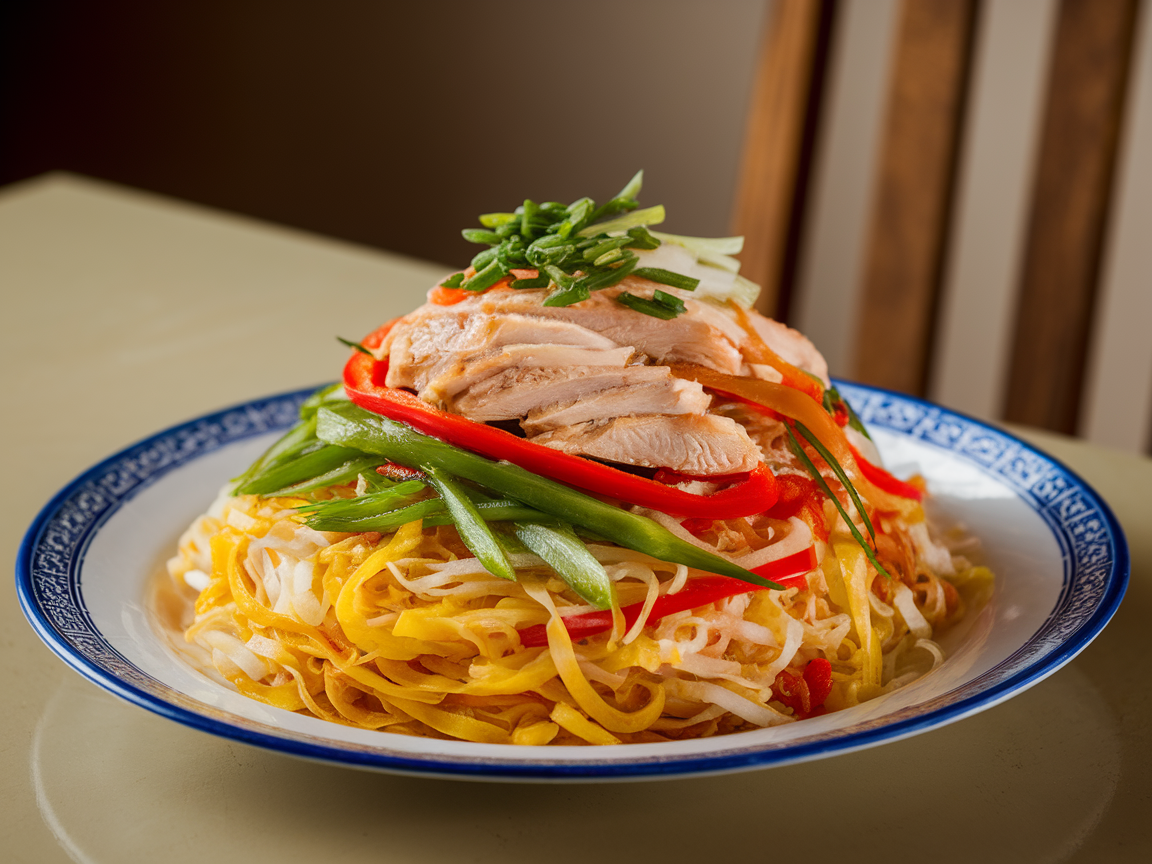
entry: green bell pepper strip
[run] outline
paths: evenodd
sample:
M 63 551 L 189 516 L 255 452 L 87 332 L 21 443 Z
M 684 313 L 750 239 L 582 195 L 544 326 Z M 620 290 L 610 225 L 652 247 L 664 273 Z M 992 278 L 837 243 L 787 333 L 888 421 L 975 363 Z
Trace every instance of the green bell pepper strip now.
M 620 545 L 662 560 L 736 578 L 751 584 L 774 588 L 779 585 L 677 537 L 654 521 L 591 498 L 568 487 L 509 463 L 498 463 L 416 432 L 408 426 L 372 413 L 352 404 L 338 404 L 319 410 L 317 431 L 320 438 L 330 443 L 381 455 L 394 462 L 424 469 L 434 466 L 454 476 L 464 478 L 523 502 L 562 521 L 582 526 Z

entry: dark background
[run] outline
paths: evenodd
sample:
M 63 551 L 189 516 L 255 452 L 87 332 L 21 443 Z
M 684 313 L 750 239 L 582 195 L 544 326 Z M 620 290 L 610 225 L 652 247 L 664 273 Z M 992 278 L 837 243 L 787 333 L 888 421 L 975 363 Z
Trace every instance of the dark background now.
M 669 231 L 707 235 L 728 234 L 753 66 L 767 11 L 766 0 L 590 0 L 577 4 L 514 0 L 415 2 L 224 0 L 193 2 L 7 0 L 0 15 L 0 185 L 54 170 L 68 170 L 332 236 L 455 265 L 464 263 L 476 250 L 458 236 L 482 212 L 512 208 L 525 197 L 541 200 L 611 197 L 639 167 L 647 173 L 642 203 L 667 205 Z

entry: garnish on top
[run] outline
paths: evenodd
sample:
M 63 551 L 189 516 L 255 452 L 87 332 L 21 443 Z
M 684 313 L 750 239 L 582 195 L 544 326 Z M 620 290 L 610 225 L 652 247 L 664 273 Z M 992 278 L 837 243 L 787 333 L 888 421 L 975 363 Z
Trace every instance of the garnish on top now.
M 742 250 L 742 238 L 695 238 L 652 232 L 648 226 L 662 223 L 666 214 L 662 205 L 639 209 L 638 198 L 644 175 L 640 170 L 618 194 L 601 206 L 587 196 L 567 205 L 556 202 L 537 203 L 528 198 L 512 212 L 489 213 L 479 216 L 481 227 L 462 230 L 465 240 L 489 246 L 472 259 L 470 273 L 456 273 L 442 283 L 442 287 L 482 293 L 512 275 L 512 289 L 551 288 L 545 306 L 567 306 L 590 298 L 591 292 L 615 286 L 629 275 L 681 290 L 694 291 L 705 281 L 706 295 L 751 305 L 759 288 L 737 274 L 739 263 L 730 256 Z M 616 298 L 630 309 L 659 318 L 672 319 L 686 310 L 682 298 L 658 289 L 650 299 L 623 292 Z M 656 250 L 667 242 L 681 248 L 681 254 L 672 256 L 678 269 L 643 265 L 641 253 Z M 697 276 L 677 270 L 697 270 Z

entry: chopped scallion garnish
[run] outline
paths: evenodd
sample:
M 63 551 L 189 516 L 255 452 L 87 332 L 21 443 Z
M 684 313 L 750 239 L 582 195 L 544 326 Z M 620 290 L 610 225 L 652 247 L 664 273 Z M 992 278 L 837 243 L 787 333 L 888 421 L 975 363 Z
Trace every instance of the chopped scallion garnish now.
M 650 281 L 689 291 L 694 290 L 699 283 L 699 279 L 689 277 L 661 268 L 643 267 L 634 271 L 634 275 L 644 278 Z
M 346 346 L 366 355 L 370 356 L 374 356 L 370 350 L 366 348 L 360 343 L 345 339 L 341 337 L 337 336 L 337 340 Z
M 634 310 L 653 317 L 669 320 L 684 312 L 686 307 L 681 299 L 657 290 L 651 300 L 624 292 L 617 296 L 617 301 Z
M 512 213 L 486 213 L 479 218 L 482 227 L 463 230 L 465 240 L 490 246 L 471 260 L 476 274 L 466 280 L 458 273 L 443 282 L 442 286 L 483 292 L 515 269 L 534 267 L 541 274 L 535 279 L 516 279 L 511 286 L 519 289 L 553 287 L 545 305 L 562 306 L 588 299 L 590 292 L 614 286 L 632 272 L 659 283 L 687 290 L 695 288 L 699 280 L 659 268 L 637 268 L 639 260 L 633 250 L 653 250 L 662 242 L 645 227 L 663 221 L 664 207 L 636 208 L 644 173 L 639 171 L 615 197 L 598 207 L 591 198 L 580 198 L 568 205 L 553 202 L 537 203 L 528 198 Z M 638 306 L 624 300 L 625 305 L 664 318 L 674 317 L 684 311 L 682 302 L 645 301 Z

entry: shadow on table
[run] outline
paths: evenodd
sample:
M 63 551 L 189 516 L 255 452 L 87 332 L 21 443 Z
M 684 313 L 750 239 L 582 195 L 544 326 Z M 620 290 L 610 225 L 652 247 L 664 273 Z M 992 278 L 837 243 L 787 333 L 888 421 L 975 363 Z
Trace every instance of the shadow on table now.
M 75 861 L 389 861 L 520 862 L 705 861 L 742 854 L 807 861 L 848 853 L 854 862 L 914 857 L 938 862 L 1064 860 L 1086 841 L 1108 811 L 1125 771 L 1122 742 L 1109 705 L 1079 662 L 1001 707 L 943 729 L 876 749 L 816 762 L 725 776 L 673 781 L 575 785 L 534 785 L 448 781 L 377 774 L 306 762 L 182 729 L 143 711 L 127 711 L 113 699 L 71 676 L 60 688 L 37 728 L 33 754 L 33 774 L 44 819 Z

